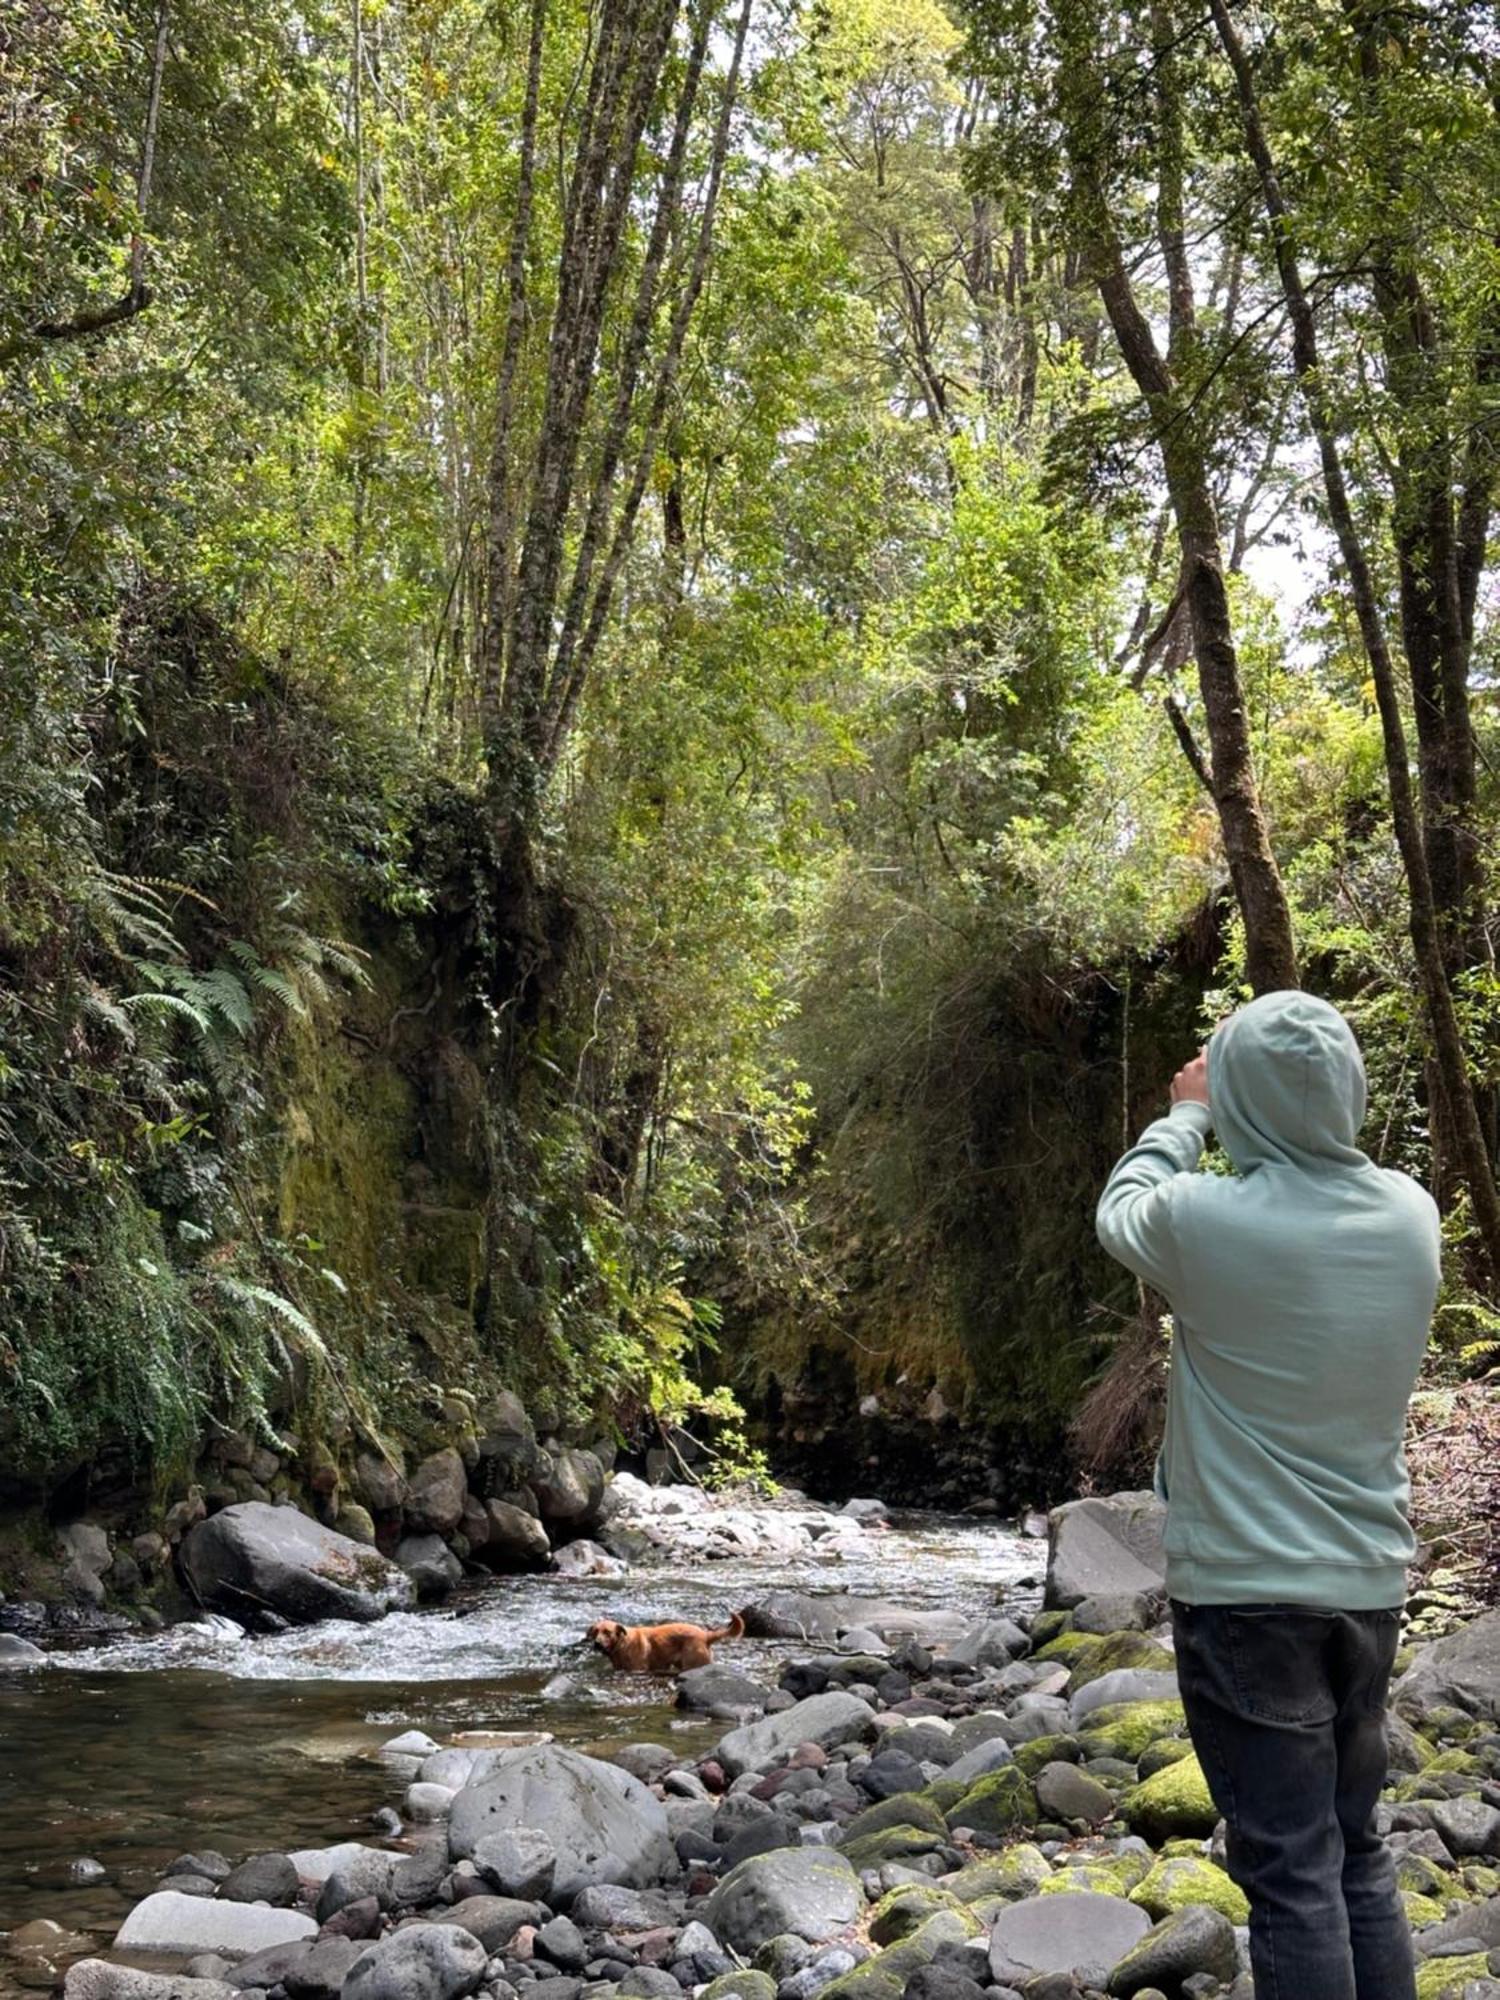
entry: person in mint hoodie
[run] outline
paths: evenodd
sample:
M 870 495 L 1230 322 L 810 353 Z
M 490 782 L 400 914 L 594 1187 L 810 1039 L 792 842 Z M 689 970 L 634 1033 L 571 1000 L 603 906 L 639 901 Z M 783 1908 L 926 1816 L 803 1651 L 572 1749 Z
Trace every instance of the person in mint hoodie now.
M 1389 1856 L 1374 1829 L 1375 1808 L 1386 1776 L 1385 1707 L 1412 1551 L 1403 1439 L 1406 1408 L 1426 1345 L 1439 1277 L 1439 1219 L 1432 1197 L 1406 1174 L 1376 1166 L 1356 1144 L 1367 1101 L 1362 1058 L 1350 1027 L 1332 1005 L 1299 991 L 1265 994 L 1227 1019 L 1172 1084 L 1170 1109 L 1116 1165 L 1098 1205 L 1097 1230 L 1106 1250 L 1170 1301 L 1175 1332 L 1157 1490 L 1167 1503 L 1165 1546 L 1179 1679 L 1193 1745 L 1228 1830 L 1227 1866 L 1248 1896 L 1255 2000 L 1415 2000 L 1412 1947 Z M 1195 1170 L 1212 1129 L 1235 1171 L 1233 1177 Z

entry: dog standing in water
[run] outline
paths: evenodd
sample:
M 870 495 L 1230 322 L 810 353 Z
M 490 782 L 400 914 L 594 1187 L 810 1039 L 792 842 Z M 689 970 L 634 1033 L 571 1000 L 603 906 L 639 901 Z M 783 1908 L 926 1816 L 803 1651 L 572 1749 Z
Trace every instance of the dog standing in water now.
M 713 1644 L 740 1637 L 744 1633 L 744 1619 L 736 1612 L 723 1627 L 715 1630 L 687 1623 L 675 1623 L 630 1627 L 611 1620 L 598 1620 L 588 1629 L 587 1640 L 620 1671 L 639 1673 L 679 1673 L 710 1664 Z

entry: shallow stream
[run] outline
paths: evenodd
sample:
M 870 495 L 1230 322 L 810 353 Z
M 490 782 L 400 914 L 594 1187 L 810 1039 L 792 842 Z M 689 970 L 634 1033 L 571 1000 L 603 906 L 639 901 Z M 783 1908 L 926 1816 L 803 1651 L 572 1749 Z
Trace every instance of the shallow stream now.
M 47 1668 L 0 1675 L 0 1933 L 41 1917 L 107 1944 L 125 1913 L 178 1853 L 211 1846 L 230 1858 L 359 1838 L 382 1844 L 371 1815 L 401 1803 L 402 1783 L 377 1757 L 380 1744 L 410 1726 L 444 1740 L 461 1731 L 544 1729 L 580 1749 L 651 1738 L 706 1750 L 726 1727 L 672 1708 L 670 1682 L 616 1675 L 580 1642 L 589 1622 L 604 1615 L 635 1623 L 679 1617 L 709 1623 L 773 1589 L 844 1590 L 979 1616 L 1001 1593 L 1012 1608 L 1033 1602 L 1044 1550 L 999 1524 L 909 1516 L 854 1557 L 718 1562 L 672 1558 L 617 1579 L 500 1578 L 468 1588 L 443 1609 L 393 1616 L 369 1627 L 330 1623 L 269 1638 L 228 1638 L 189 1630 L 54 1655 Z M 775 1678 L 769 1660 L 808 1650 L 804 1642 L 743 1640 L 716 1649 L 719 1662 Z M 107 1871 L 94 1887 L 69 1886 L 68 1865 L 87 1856 Z M 0 1958 L 0 1992 L 49 1981 Z M 543 1693 L 564 1672 L 570 1687 Z

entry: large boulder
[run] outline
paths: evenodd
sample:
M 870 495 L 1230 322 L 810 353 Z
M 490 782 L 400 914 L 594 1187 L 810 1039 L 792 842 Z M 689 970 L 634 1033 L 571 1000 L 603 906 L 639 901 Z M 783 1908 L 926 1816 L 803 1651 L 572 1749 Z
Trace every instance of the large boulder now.
M 1165 1555 L 1162 1543 L 1166 1514 L 1165 1506 L 1147 1491 L 1075 1500 L 1054 1509 L 1049 1516 L 1049 1549 L 1045 1601 L 1048 1608 L 1070 1609 L 1089 1598 L 1108 1596 L 1161 1595 L 1165 1586 Z
M 859 1877 L 846 1858 L 833 1849 L 796 1846 L 758 1855 L 741 1862 L 715 1887 L 701 1918 L 720 1943 L 748 1958 L 770 1938 L 791 1934 L 814 1944 L 828 1940 L 852 1923 L 866 1905 Z
M 328 1617 L 366 1623 L 415 1602 L 416 1591 L 410 1577 L 380 1555 L 290 1508 L 248 1501 L 231 1506 L 196 1526 L 182 1543 L 181 1563 L 189 1584 L 203 1604 L 232 1614 L 269 1609 L 293 1623 L 307 1623 Z
M 474 1476 L 475 1489 L 486 1498 L 498 1498 L 525 1488 L 539 1467 L 542 1456 L 531 1419 L 517 1396 L 503 1391 L 485 1404 L 477 1414 L 480 1432 L 479 1463 Z
M 542 1831 L 550 1837 L 557 1857 L 552 1901 L 564 1905 L 589 1884 L 609 1883 L 648 1888 L 662 1879 L 676 1866 L 666 1810 L 644 1785 L 613 1765 L 549 1744 L 503 1754 L 487 1775 L 457 1793 L 449 1823 L 449 1844 L 453 1860 L 472 1859 L 488 1836 L 522 1827 Z
M 485 1505 L 490 1534 L 478 1554 L 481 1561 L 494 1569 L 544 1567 L 550 1560 L 551 1546 L 545 1527 L 535 1513 L 511 1501 L 491 1498 Z
M 185 1957 L 211 1952 L 232 1964 L 277 1945 L 292 1943 L 316 1935 L 318 1926 L 312 1919 L 296 1911 L 264 1905 L 220 1901 L 164 1889 L 148 1896 L 128 1914 L 113 1943 L 117 1951 L 165 1957 Z
M 1435 1706 L 1456 1705 L 1488 1720 L 1500 1720 L 1500 1610 L 1487 1613 L 1444 1638 L 1422 1647 L 1406 1673 L 1394 1684 L 1392 1702 L 1400 1709 L 1419 1712 Z
M 1035 1973 L 1111 1968 L 1148 1934 L 1152 1924 L 1144 1912 L 1120 1897 L 1086 1892 L 1032 1896 L 1000 1910 L 991 1935 L 991 1965 L 996 1984 L 1014 1984 Z
M 407 1485 L 399 1458 L 374 1450 L 360 1452 L 355 1458 L 355 1482 L 360 1498 L 373 1515 L 390 1515 L 399 1511 L 406 1497 Z
M 440 1450 L 423 1461 L 412 1475 L 405 1504 L 405 1519 L 414 1534 L 450 1535 L 457 1530 L 462 1520 L 467 1493 L 467 1474 L 462 1458 L 455 1449 Z
M 771 1771 L 803 1743 L 814 1743 L 827 1750 L 840 1743 L 863 1739 L 874 1726 L 874 1710 L 862 1698 L 841 1690 L 827 1690 L 728 1733 L 712 1753 L 731 1778 L 748 1771 Z
M 605 1483 L 602 1464 L 591 1451 L 569 1447 L 555 1454 L 545 1453 L 530 1482 L 544 1522 L 570 1532 L 579 1532 L 586 1526 L 598 1523 Z
M 958 1640 L 967 1628 L 967 1621 L 957 1612 L 915 1610 L 880 1599 L 860 1597 L 843 1591 L 820 1596 L 791 1591 L 773 1591 L 743 1611 L 749 1636 L 834 1641 L 855 1630 L 873 1633 L 884 1642 L 912 1636 L 924 1644 L 937 1645 Z
M 404 1536 L 395 1550 L 395 1560 L 411 1579 L 423 1603 L 442 1601 L 463 1579 L 463 1566 L 437 1534 Z

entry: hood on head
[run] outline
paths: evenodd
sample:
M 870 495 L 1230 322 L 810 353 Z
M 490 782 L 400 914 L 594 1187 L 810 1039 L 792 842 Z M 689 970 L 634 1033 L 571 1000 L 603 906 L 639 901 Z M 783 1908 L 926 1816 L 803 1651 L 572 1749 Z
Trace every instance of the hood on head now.
M 1298 990 L 1264 994 L 1225 1020 L 1210 1039 L 1208 1054 L 1209 1104 L 1219 1141 L 1240 1173 L 1262 1164 L 1355 1165 L 1366 1159 L 1355 1143 L 1366 1109 L 1366 1081 L 1362 1058 L 1354 1035 L 1341 1014 L 1327 1002 Z

